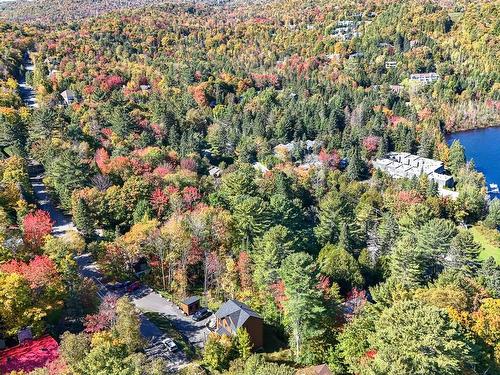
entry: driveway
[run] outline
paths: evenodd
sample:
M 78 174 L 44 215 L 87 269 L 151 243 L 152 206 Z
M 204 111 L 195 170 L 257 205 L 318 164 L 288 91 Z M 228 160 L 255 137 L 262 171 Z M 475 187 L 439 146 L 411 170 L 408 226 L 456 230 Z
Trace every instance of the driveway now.
M 189 317 L 185 316 L 181 310 L 172 302 L 166 299 L 156 292 L 150 292 L 150 293 L 134 300 L 134 304 L 140 309 L 144 311 L 153 312 L 161 314 L 168 318 L 176 329 L 187 338 L 192 345 L 202 348 L 209 332 L 205 325 L 211 317 L 209 317 L 199 322 L 195 322 Z

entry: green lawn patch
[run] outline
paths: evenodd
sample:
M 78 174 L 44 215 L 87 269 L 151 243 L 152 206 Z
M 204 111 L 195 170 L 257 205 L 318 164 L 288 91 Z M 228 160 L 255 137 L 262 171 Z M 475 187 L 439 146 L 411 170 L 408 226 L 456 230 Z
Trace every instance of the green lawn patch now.
M 170 320 L 157 313 L 151 312 L 145 312 L 146 317 L 153 323 L 163 332 L 169 337 L 174 340 L 180 349 L 186 354 L 187 358 L 191 360 L 199 358 L 199 354 L 196 350 L 182 334 L 175 328 Z
M 480 254 L 479 259 L 484 260 L 492 256 L 500 266 L 500 247 L 498 243 L 500 236 L 497 230 L 493 229 L 489 229 L 481 226 L 475 226 L 470 229 L 474 237 L 474 240 L 480 244 L 484 248 Z

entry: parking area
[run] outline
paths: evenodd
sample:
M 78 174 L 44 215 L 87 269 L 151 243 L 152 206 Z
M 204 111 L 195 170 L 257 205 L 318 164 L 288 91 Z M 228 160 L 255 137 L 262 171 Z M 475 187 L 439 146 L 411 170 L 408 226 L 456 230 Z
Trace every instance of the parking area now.
M 181 368 L 187 365 L 189 362 L 185 354 L 177 347 L 169 348 L 166 343 L 169 339 L 167 335 L 163 334 L 163 335 L 153 337 L 149 339 L 145 349 L 145 353 L 149 360 L 163 358 L 167 364 L 167 370 L 172 371 L 177 371 Z
M 160 314 L 171 321 L 172 325 L 194 346 L 202 348 L 209 331 L 206 327 L 207 322 L 213 317 L 211 316 L 196 323 L 192 318 L 185 315 L 176 304 L 166 299 L 156 292 L 151 292 L 133 300 L 134 303 L 140 310 L 145 311 L 154 312 Z

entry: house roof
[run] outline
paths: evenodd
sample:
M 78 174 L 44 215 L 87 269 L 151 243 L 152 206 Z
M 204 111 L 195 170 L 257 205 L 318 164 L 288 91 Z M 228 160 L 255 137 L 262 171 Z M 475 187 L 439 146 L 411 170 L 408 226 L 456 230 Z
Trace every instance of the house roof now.
M 50 335 L 46 335 L 34 340 L 28 340 L 17 346 L 1 351 L 0 352 L 0 374 L 6 374 L 15 371 L 20 371 L 29 372 L 35 369 L 43 367 L 57 359 L 59 355 L 58 348 L 58 344 Z
M 232 329 L 235 330 L 243 326 L 246 321 L 251 317 L 262 319 L 261 316 L 252 310 L 245 304 L 241 302 L 234 300 L 229 300 L 223 304 L 215 314 L 216 317 L 220 319 L 226 318 L 229 322 Z
M 75 93 L 71 90 L 66 90 L 62 92 L 61 95 L 65 101 L 71 101 L 75 100 Z
M 192 296 L 188 297 L 182 301 L 182 304 L 189 305 L 190 305 L 199 301 L 200 299 L 200 297 L 198 296 Z

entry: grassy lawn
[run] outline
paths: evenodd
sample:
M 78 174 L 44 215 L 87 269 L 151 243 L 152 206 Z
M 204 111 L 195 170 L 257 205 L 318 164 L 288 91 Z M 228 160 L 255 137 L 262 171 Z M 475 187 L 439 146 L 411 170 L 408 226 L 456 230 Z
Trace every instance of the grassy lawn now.
M 498 232 L 494 229 L 492 230 L 482 227 L 478 226 L 474 226 L 471 230 L 475 241 L 482 245 L 483 249 L 481 253 L 479 258 L 482 260 L 486 259 L 492 256 L 500 266 L 500 246 L 494 242 L 498 241 L 494 238 L 499 236 Z
M 151 312 L 145 312 L 146 317 L 153 323 L 163 332 L 169 337 L 172 338 L 179 347 L 186 355 L 188 359 L 195 359 L 199 357 L 199 353 L 195 349 L 181 333 L 175 329 L 170 320 L 164 317 L 157 313 Z

